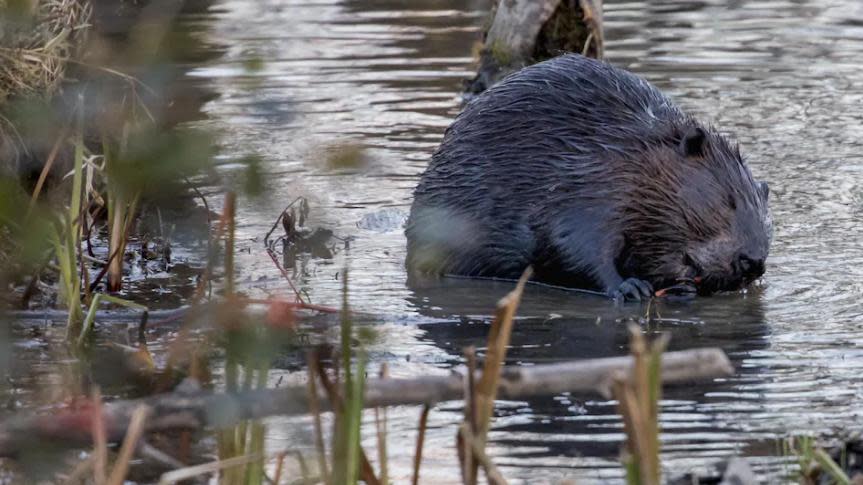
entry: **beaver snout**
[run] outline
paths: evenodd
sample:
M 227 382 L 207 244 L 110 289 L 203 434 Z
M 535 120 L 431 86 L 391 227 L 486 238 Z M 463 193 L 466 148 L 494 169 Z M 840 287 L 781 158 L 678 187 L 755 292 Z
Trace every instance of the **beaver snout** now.
M 744 254 L 739 254 L 737 261 L 736 268 L 746 282 L 750 282 L 758 278 L 764 274 L 765 270 L 765 260 L 762 258 L 754 258 Z

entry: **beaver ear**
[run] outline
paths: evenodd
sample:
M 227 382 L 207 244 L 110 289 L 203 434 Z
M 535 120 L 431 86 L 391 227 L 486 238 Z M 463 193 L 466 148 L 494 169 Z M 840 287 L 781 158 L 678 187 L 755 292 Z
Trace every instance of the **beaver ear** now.
M 694 157 L 701 156 L 703 153 L 706 140 L 706 133 L 701 127 L 693 127 L 681 139 L 679 148 L 682 155 L 686 157 Z

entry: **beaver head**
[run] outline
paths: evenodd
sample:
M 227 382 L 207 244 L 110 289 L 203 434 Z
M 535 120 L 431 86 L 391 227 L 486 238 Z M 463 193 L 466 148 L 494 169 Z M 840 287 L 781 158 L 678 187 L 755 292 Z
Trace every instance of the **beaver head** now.
M 645 142 L 637 163 L 623 164 L 635 170 L 623 170 L 618 176 L 627 178 L 629 193 L 620 195 L 624 248 L 618 263 L 622 275 L 638 275 L 659 288 L 682 284 L 694 287 L 702 294 L 742 288 L 763 274 L 772 236 L 772 222 L 768 207 L 768 185 L 754 180 L 737 147 L 732 145 L 714 129 L 705 129 L 690 119 L 681 126 L 672 127 L 661 143 Z

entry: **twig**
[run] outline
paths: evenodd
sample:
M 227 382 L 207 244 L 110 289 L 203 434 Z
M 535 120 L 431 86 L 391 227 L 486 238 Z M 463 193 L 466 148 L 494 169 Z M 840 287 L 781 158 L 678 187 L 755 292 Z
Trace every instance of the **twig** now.
M 269 257 L 270 257 L 274 264 L 288 283 L 296 298 L 298 302 L 302 302 L 302 298 L 301 294 L 296 287 L 290 277 L 286 269 L 279 262 L 275 253 L 272 249 L 268 248 L 266 250 Z
M 151 410 L 147 406 L 143 405 L 134 410 L 128 431 L 121 446 L 119 454 L 106 485 L 122 485 L 128 472 L 129 464 L 138 443 L 144 431 L 145 422 Z
M 159 485 L 167 485 L 208 473 L 213 473 L 226 468 L 230 468 L 247 464 L 262 459 L 262 455 L 256 453 L 203 464 L 189 467 L 164 473 L 160 478 Z
M 168 469 L 179 469 L 187 467 L 183 462 L 169 455 L 143 440 L 140 440 L 137 448 L 138 454 L 145 458 L 149 459 Z
M 465 434 L 465 441 L 470 444 L 472 453 L 480 466 L 482 466 L 490 485 L 506 485 L 507 482 L 503 476 L 485 452 L 484 445 L 477 440 L 463 424 L 459 431 Z
M 63 141 L 65 140 L 69 128 L 68 124 L 64 124 L 56 141 L 51 150 L 43 168 L 40 174 L 36 185 L 31 196 L 31 200 L 26 213 L 26 218 L 29 218 L 35 206 L 47 176 L 50 172 L 58 154 Z
M 297 197 L 289 204 L 285 208 L 280 214 L 278 218 L 274 222 L 269 231 L 265 234 L 264 241 L 265 245 L 270 246 L 271 244 L 269 239 L 272 234 L 275 230 L 279 223 L 287 213 L 290 208 L 299 201 L 305 199 L 302 197 Z
M 430 406 L 426 403 L 422 409 L 420 418 L 413 465 L 413 476 L 412 485 L 418 485 L 419 481 L 419 477 L 425 434 Z
M 272 482 L 274 485 L 278 485 L 280 482 L 285 458 L 288 452 L 282 452 L 277 455 L 276 460 L 276 468 L 273 477 Z
M 302 297 L 286 270 L 279 262 L 275 250 L 273 249 L 274 243 L 270 241 L 270 237 L 278 225 L 280 221 L 282 221 L 291 207 L 299 201 L 304 201 L 305 197 L 298 197 L 287 205 L 274 222 L 270 229 L 265 235 L 264 240 L 264 244 L 267 252 L 274 264 L 286 280 L 291 288 L 298 302 L 302 302 Z
M 336 308 L 327 306 L 305 303 L 300 301 L 294 302 L 290 302 L 274 298 L 265 299 L 243 298 L 236 298 L 236 302 L 241 305 L 256 304 L 261 304 L 268 305 L 277 304 L 284 305 L 291 308 L 317 311 L 323 313 L 338 313 L 341 311 Z

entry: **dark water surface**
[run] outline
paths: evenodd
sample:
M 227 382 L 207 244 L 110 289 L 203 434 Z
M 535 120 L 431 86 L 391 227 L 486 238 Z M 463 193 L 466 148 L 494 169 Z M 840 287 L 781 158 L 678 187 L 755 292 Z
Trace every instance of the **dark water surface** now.
M 705 385 L 669 390 L 662 404 L 664 463 L 668 474 L 707 469 L 722 457 L 743 453 L 763 473 L 783 473 L 775 438 L 800 433 L 826 434 L 861 430 L 863 351 L 863 226 L 857 221 L 863 211 L 863 5 L 856 1 L 606 1 L 607 59 L 648 78 L 682 105 L 738 138 L 756 176 L 769 181 L 776 233 L 764 280 L 745 294 L 718 296 L 683 305 L 662 304 L 651 330 L 671 332 L 673 348 L 722 346 L 738 369 L 734 377 Z M 239 263 L 247 292 L 285 295 L 289 290 L 263 251 L 262 237 L 285 204 L 301 194 L 310 200 L 313 226 L 329 227 L 340 238 L 352 238 L 348 251 L 339 242 L 332 259 L 305 258 L 300 281 L 316 303 L 337 304 L 345 264 L 350 268 L 350 301 L 355 309 L 379 315 L 379 341 L 373 349 L 376 361 L 388 361 L 395 376 L 445 372 L 460 361 L 462 347 L 483 342 L 492 305 L 511 285 L 455 280 L 409 290 L 403 265 L 405 241 L 397 218 L 408 211 L 412 190 L 444 130 L 459 110 L 460 81 L 473 73 L 471 52 L 487 10 L 487 2 L 462 0 L 365 0 L 290 2 L 231 0 L 190 21 L 211 27 L 205 42 L 227 50 L 223 58 L 193 69 L 194 80 L 220 95 L 206 106 L 207 125 L 224 135 L 222 174 L 240 178 L 241 166 L 227 161 L 253 153 L 261 157 L 269 192 L 265 200 L 241 200 L 238 234 L 242 242 Z M 559 396 L 503 405 L 492 435 L 492 452 L 507 477 L 535 482 L 573 476 L 585 482 L 619 476 L 618 458 L 622 434 L 613 403 L 594 396 Z M 606 300 L 533 287 L 526 293 L 510 351 L 512 364 L 616 355 L 626 352 L 626 322 L 646 313 L 640 305 L 614 306 Z M 454 433 L 460 410 L 455 404 L 433 410 L 423 477 L 432 483 L 457 480 Z M 418 409 L 392 410 L 392 462 L 399 479 L 407 478 Z M 332 169 L 325 160 L 345 144 L 363 148 L 366 164 L 359 169 Z M 288 446 L 305 433 L 294 421 L 275 422 L 270 447 Z M 385 222 L 368 219 L 377 213 Z
M 650 79 L 680 104 L 738 138 L 756 176 L 770 182 L 775 237 L 764 280 L 745 294 L 716 296 L 687 304 L 661 304 L 649 330 L 671 332 L 673 349 L 719 346 L 726 350 L 737 368 L 735 377 L 693 387 L 669 389 L 662 403 L 663 457 L 667 474 L 707 470 L 723 457 L 744 454 L 760 472 L 775 475 L 784 472 L 775 439 L 798 433 L 832 434 L 860 431 L 863 400 L 863 226 L 858 221 L 863 210 L 863 4 L 856 1 L 606 1 L 607 60 Z M 396 377 L 441 373 L 460 363 L 463 346 L 483 343 L 493 303 L 511 288 L 510 284 L 454 280 L 409 289 L 404 268 L 405 240 L 399 223 L 409 207 L 413 188 L 445 129 L 459 110 L 461 80 L 472 75 L 472 49 L 489 6 L 482 0 L 311 0 L 304 2 L 228 0 L 186 22 L 209 30 L 202 41 L 225 55 L 193 68 L 190 81 L 219 95 L 205 106 L 206 120 L 198 123 L 222 134 L 220 174 L 241 184 L 243 165 L 231 161 L 249 155 L 259 156 L 267 191 L 263 199 L 241 199 L 238 220 L 238 266 L 243 290 L 254 295 L 287 295 L 290 290 L 263 250 L 263 237 L 283 207 L 299 195 L 309 199 L 312 227 L 326 227 L 351 244 L 335 241 L 332 257 L 301 257 L 298 281 L 315 303 L 338 305 L 345 265 L 350 268 L 350 302 L 355 309 L 375 315 L 374 369 L 385 360 Z M 613 403 L 595 396 L 561 396 L 502 404 L 492 433 L 491 453 L 508 478 L 536 483 L 571 477 L 585 483 L 621 476 L 618 461 L 622 433 Z M 634 304 L 618 307 L 603 299 L 536 287 L 527 290 L 510 350 L 511 364 L 618 355 L 626 352 L 626 323 L 644 315 L 647 308 Z M 453 444 L 461 410 L 455 402 L 432 410 L 422 481 L 443 484 L 457 481 L 457 460 Z M 397 483 L 409 477 L 418 408 L 391 409 L 391 466 Z M 272 451 L 309 442 L 305 421 L 273 420 L 268 441 Z M 363 150 L 362 167 L 331 167 L 327 161 L 346 146 Z M 301 380 L 301 374 L 274 370 L 272 379 Z

